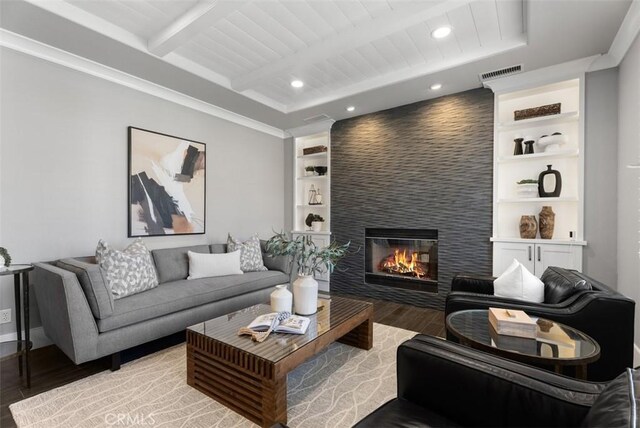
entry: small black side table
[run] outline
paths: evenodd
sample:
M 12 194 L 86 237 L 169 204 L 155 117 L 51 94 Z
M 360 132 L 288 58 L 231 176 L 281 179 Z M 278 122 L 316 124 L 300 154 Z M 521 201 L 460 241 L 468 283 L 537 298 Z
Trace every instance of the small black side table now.
M 15 316 L 17 335 L 17 340 L 4 342 L 1 343 L 3 352 L 8 346 L 15 346 L 18 355 L 19 373 L 21 377 L 23 373 L 23 367 L 22 356 L 25 357 L 26 380 L 27 388 L 30 388 L 30 351 L 32 344 L 30 340 L 29 300 L 29 272 L 35 268 L 31 265 L 27 264 L 23 265 L 14 264 L 9 266 L 6 270 L 0 271 L 0 276 L 14 275 Z M 22 337 L 22 322 L 24 319 L 24 340 Z

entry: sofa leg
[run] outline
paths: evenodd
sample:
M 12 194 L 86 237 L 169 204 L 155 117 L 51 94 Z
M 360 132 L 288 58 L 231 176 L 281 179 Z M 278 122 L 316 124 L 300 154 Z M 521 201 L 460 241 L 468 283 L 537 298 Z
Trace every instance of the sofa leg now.
M 110 359 L 111 360 L 110 369 L 112 371 L 116 371 L 120 369 L 121 365 L 121 359 L 120 352 L 115 352 L 117 353 L 111 354 Z

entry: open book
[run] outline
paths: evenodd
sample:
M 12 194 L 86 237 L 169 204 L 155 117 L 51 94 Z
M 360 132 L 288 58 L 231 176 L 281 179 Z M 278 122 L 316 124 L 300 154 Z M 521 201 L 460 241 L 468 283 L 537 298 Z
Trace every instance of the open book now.
M 282 333 L 305 334 L 311 320 L 308 318 L 295 315 L 291 315 L 290 317 L 280 322 L 273 330 L 275 332 Z M 248 328 L 257 331 L 267 331 L 279 314 L 275 312 L 273 313 L 265 314 L 258 317 L 248 325 Z

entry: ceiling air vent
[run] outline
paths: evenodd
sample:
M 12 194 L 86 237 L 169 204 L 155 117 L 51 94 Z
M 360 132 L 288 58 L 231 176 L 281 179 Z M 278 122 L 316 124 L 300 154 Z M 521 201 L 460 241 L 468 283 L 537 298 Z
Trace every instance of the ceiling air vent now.
M 331 119 L 328 115 L 324 114 L 320 114 L 318 115 L 303 119 L 305 122 L 310 123 L 322 121 Z
M 483 82 L 510 75 L 518 73 L 522 71 L 522 64 L 512 66 L 488 72 L 482 73 L 480 75 L 480 81 Z

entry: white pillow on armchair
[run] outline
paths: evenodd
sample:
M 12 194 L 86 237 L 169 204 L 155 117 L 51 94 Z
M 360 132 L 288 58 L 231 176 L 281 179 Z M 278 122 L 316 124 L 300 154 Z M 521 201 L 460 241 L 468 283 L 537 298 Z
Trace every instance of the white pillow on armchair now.
M 527 270 L 521 263 L 514 259 L 510 266 L 497 278 L 494 281 L 494 295 L 496 296 L 516 299 L 526 301 L 540 303 L 544 302 L 544 283 L 538 278 Z

